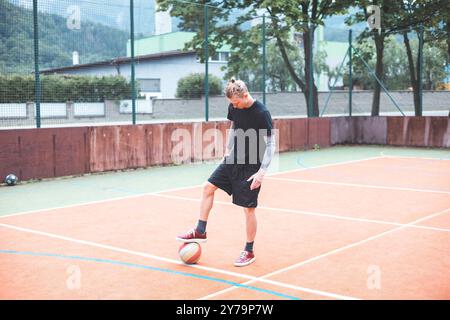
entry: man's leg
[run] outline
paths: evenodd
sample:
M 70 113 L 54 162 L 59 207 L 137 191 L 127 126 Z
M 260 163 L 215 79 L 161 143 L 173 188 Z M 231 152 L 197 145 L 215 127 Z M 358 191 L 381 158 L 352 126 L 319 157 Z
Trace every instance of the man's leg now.
M 244 208 L 244 210 L 246 217 L 246 225 L 247 243 L 253 243 L 254 240 L 256 235 L 257 229 L 257 221 L 255 211 L 256 208 Z
M 219 188 L 209 182 L 206 182 L 203 188 L 201 201 L 200 208 L 200 216 L 196 228 L 191 230 L 187 234 L 179 235 L 176 239 L 183 242 L 205 242 L 207 238 L 206 235 L 206 226 L 208 217 L 211 209 L 213 205 L 214 197 L 214 193 Z
M 255 208 L 243 208 L 246 216 L 246 229 L 247 241 L 244 249 L 241 253 L 238 259 L 235 261 L 234 265 L 240 267 L 248 265 L 255 261 L 255 256 L 253 252 L 253 245 L 256 234 L 257 228 L 257 221 L 255 212 Z
M 205 221 L 207 221 L 210 211 L 213 205 L 215 191 L 219 188 L 218 187 L 207 181 L 203 188 L 202 197 L 200 207 L 200 220 Z

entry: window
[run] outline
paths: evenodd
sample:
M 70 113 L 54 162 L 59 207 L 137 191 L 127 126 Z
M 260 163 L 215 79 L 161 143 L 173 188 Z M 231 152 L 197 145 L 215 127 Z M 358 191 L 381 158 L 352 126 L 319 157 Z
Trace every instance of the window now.
M 140 90 L 143 92 L 159 92 L 161 91 L 160 84 L 160 79 L 137 79 L 139 83 L 140 87 Z
M 219 57 L 219 52 L 217 52 L 211 57 L 211 61 L 219 61 L 220 55 Z
M 227 62 L 229 59 L 229 52 L 217 52 L 211 57 L 211 61 L 218 62 Z
M 223 52 L 219 53 L 221 54 L 221 59 L 219 60 L 224 61 L 228 61 L 229 59 L 229 57 L 230 53 L 228 52 Z

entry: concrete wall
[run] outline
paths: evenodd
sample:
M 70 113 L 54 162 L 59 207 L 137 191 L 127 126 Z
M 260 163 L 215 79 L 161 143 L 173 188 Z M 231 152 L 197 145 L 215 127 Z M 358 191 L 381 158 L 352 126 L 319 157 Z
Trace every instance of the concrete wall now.
M 212 121 L 207 123 L 203 122 L 159 123 L 158 124 L 113 126 L 98 126 L 79 128 L 61 128 L 0 130 L 0 178 L 14 172 L 22 180 L 63 176 L 95 172 L 162 165 L 178 162 L 184 162 L 208 160 L 223 157 L 226 141 L 226 131 L 229 127 L 229 121 Z M 377 144 L 450 148 L 450 117 L 330 117 L 328 118 L 316 118 L 274 119 L 274 127 L 278 129 L 279 143 L 278 148 L 280 152 L 312 148 L 317 144 L 323 147 L 344 143 Z M 181 143 L 185 148 L 185 153 L 177 151 Z
M 81 174 L 90 172 L 89 163 L 89 151 L 88 128 L 53 128 L 51 129 L 32 129 L 10 130 L 0 131 L 0 177 L 4 178 L 7 174 L 12 173 L 16 174 L 21 180 L 27 180 L 35 178 L 56 177 L 61 176 Z
M 331 144 L 374 144 L 419 147 L 427 147 L 450 148 L 450 117 L 404 117 L 341 117 L 331 118 L 331 123 L 330 127 L 331 135 Z
M 450 124 L 449 117 L 392 117 L 387 119 L 387 143 L 391 145 L 402 145 L 424 147 L 450 147 Z
M 387 121 L 388 117 L 341 117 L 331 118 L 331 144 L 379 144 L 383 145 L 387 144 Z

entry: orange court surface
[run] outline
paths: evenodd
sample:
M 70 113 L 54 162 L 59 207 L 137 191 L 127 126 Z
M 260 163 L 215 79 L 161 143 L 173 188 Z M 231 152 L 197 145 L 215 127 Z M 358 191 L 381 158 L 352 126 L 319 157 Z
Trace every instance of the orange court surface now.
M 380 154 L 376 156 L 279 171 L 266 176 L 262 187 L 257 211 L 258 232 L 255 244 L 256 262 L 244 268 L 234 268 L 233 262 L 245 241 L 245 220 L 241 208 L 232 204 L 229 196 L 221 190 L 216 192 L 215 201 L 208 223 L 208 242 L 202 244 L 202 256 L 196 265 L 185 265 L 179 260 L 175 236 L 193 225 L 197 220 L 202 183 L 152 192 L 132 193 L 133 185 L 128 178 L 122 185 L 123 190 L 131 190 L 128 194 L 104 199 L 9 213 L 0 215 L 0 299 L 314 299 L 450 299 L 450 163 L 449 159 Z M 28 193 L 39 186 L 58 182 L 45 181 L 6 188 L 9 192 L 19 192 L 22 187 Z M 95 176 L 65 179 L 63 183 L 84 179 L 83 192 L 95 192 L 95 186 L 88 183 L 90 179 L 100 179 Z M 2 210 L 8 206 L 3 201 Z

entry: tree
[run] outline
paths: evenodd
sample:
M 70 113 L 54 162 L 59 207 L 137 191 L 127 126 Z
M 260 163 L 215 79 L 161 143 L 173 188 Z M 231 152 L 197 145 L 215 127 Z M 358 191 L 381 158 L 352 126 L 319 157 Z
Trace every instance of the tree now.
M 95 62 L 126 55 L 125 44 L 128 38 L 128 33 L 102 24 L 85 21 L 81 30 L 71 30 L 67 28 L 67 22 L 65 17 L 38 11 L 39 31 L 39 61 L 41 69 L 54 68 L 72 65 L 72 51 L 79 51 L 81 63 Z M 26 74 L 34 71 L 33 11 L 14 4 L 20 1 L 10 1 L 0 0 L 0 73 L 7 74 Z
M 386 0 L 375 0 L 371 1 L 367 0 L 359 0 L 355 2 L 355 6 L 359 7 L 360 11 L 356 12 L 347 22 L 350 24 L 367 21 L 372 15 L 372 11 L 369 11 L 369 6 L 373 5 L 380 8 L 381 18 L 381 29 L 372 29 L 366 28 L 366 30 L 360 34 L 357 40 L 360 42 L 364 41 L 364 38 L 371 38 L 374 40 L 376 57 L 375 72 L 376 77 L 382 82 L 384 79 L 383 57 L 386 38 L 397 30 L 400 26 L 393 19 L 392 12 L 399 10 L 397 1 L 389 1 L 389 5 Z M 374 84 L 374 90 L 371 115 L 374 116 L 378 116 L 380 109 L 380 99 L 381 87 L 377 80 Z
M 383 58 L 385 45 L 390 36 L 398 34 L 402 35 L 406 49 L 409 73 L 410 73 L 410 82 L 414 92 L 414 102 L 416 115 L 420 115 L 419 104 L 418 70 L 414 64 L 414 60 L 409 39 L 409 34 L 411 30 L 419 34 L 419 25 L 439 30 L 444 21 L 448 21 L 448 10 L 442 10 L 448 6 L 448 1 L 436 0 L 375 0 L 371 1 L 365 0 L 359 0 L 354 2 L 361 10 L 346 21 L 350 24 L 357 22 L 367 21 L 372 13 L 367 10 L 370 5 L 375 5 L 379 6 L 381 15 L 381 28 L 372 30 L 366 29 L 360 36 L 358 40 L 362 42 L 364 38 L 370 38 L 374 39 L 376 57 L 375 74 L 380 81 L 385 81 Z M 381 87 L 379 83 L 374 82 L 374 92 L 372 104 L 372 116 L 379 116 L 380 96 Z
M 420 30 L 419 25 L 426 30 L 423 41 L 425 45 L 430 44 L 427 48 L 434 47 L 434 43 L 446 38 L 448 42 L 448 33 L 444 31 L 445 24 L 449 20 L 444 16 L 448 15 L 448 10 L 442 9 L 448 7 L 448 2 L 439 0 L 432 1 L 398 0 L 401 4 L 403 10 L 397 14 L 399 19 L 408 20 L 412 26 L 412 30 L 418 37 L 422 36 Z M 420 98 L 419 93 L 419 71 L 418 67 L 420 58 L 417 54 L 417 61 L 415 65 L 408 31 L 405 30 L 401 32 L 407 53 L 408 61 L 408 68 L 410 75 L 410 80 L 414 95 L 415 116 L 422 116 L 419 103 Z M 431 60 L 435 61 L 435 58 L 430 58 L 425 65 L 431 66 Z M 424 57 L 429 54 L 424 51 Z M 431 70 L 428 70 L 428 75 L 431 75 Z M 416 20 L 416 23 L 410 22 Z M 428 78 L 428 83 L 431 81 Z
M 448 63 L 448 59 L 446 41 L 444 40 L 434 42 L 430 42 L 426 41 L 424 48 L 424 66 L 423 70 L 424 78 L 424 90 L 434 90 L 438 89 L 438 86 L 443 82 L 447 75 L 446 70 L 446 66 Z
M 384 67 L 384 82 L 388 90 L 406 90 L 412 88 L 410 76 L 409 63 L 405 46 L 403 44 L 401 35 L 386 38 L 383 61 Z M 424 63 L 423 67 L 424 81 L 424 89 L 431 90 L 437 89 L 438 85 L 443 82 L 446 75 L 445 69 L 446 61 L 446 44 L 445 40 L 440 40 L 432 43 L 426 42 L 424 46 Z M 353 63 L 353 83 L 359 85 L 364 89 L 374 89 L 374 82 L 372 76 L 367 73 L 366 67 L 360 59 L 355 59 Z M 367 63 L 371 69 L 374 69 L 376 62 L 376 58 L 374 54 L 375 46 L 372 41 L 365 39 L 366 40 L 354 46 L 359 54 Z M 419 41 L 415 38 L 410 41 L 411 52 L 415 53 L 418 51 Z M 348 86 L 348 64 L 344 71 L 344 84 Z
M 267 65 L 268 87 L 268 91 L 296 91 L 296 83 L 292 79 L 282 58 L 278 47 L 274 41 L 270 41 L 267 47 Z M 299 71 L 303 69 L 301 53 L 298 49 L 299 48 L 291 47 L 288 50 L 288 56 L 291 62 L 293 60 L 294 68 Z
M 248 66 L 254 66 L 258 62 L 255 57 L 262 45 L 251 35 L 261 31 L 261 24 L 250 30 L 246 30 L 240 27 L 242 23 L 249 21 L 263 14 L 267 15 L 267 38 L 275 42 L 288 72 L 295 84 L 301 89 L 305 96 L 308 110 L 312 109 L 312 113 L 307 112 L 309 116 L 319 116 L 317 88 L 314 84 L 314 75 L 311 89 L 308 80 L 311 74 L 310 65 L 312 58 L 310 54 L 313 43 L 313 36 L 315 28 L 323 23 L 324 19 L 331 15 L 344 13 L 353 1 L 347 0 L 336 1 L 332 0 L 275 0 L 271 1 L 257 0 L 213 0 L 207 2 L 209 13 L 208 27 L 210 35 L 210 51 L 211 55 L 224 44 L 230 45 L 232 52 L 240 52 L 231 56 L 229 62 L 229 67 L 233 70 L 233 65 L 238 64 L 244 69 Z M 185 30 L 194 30 L 197 34 L 187 46 L 196 50 L 203 63 L 204 60 L 203 46 L 204 42 L 204 16 L 202 8 L 174 0 L 158 0 L 159 10 L 170 10 L 171 15 L 181 18 L 182 22 L 178 25 Z M 295 58 L 289 55 L 289 35 L 292 30 L 301 34 L 304 61 L 303 68 L 303 76 L 296 66 Z M 239 10 L 241 14 L 236 18 L 232 15 L 232 9 Z M 308 97 L 312 89 L 313 100 L 311 106 Z M 206 4 L 203 0 L 199 4 Z
M 405 53 L 402 46 L 398 41 L 398 40 L 391 36 L 385 40 L 383 58 L 383 81 L 388 90 L 403 90 L 409 88 L 409 78 L 407 72 L 407 61 L 405 58 Z M 362 60 L 366 62 L 370 69 L 374 70 L 377 62 L 376 56 L 375 43 L 368 38 L 364 38 L 354 45 L 355 49 L 358 53 L 358 58 L 353 60 L 353 83 L 365 90 L 374 90 L 376 82 L 374 81 L 373 77 L 368 71 L 366 66 Z M 348 76 L 348 64 L 344 72 L 344 83 L 347 87 L 349 83 Z
M 274 39 L 267 42 L 267 52 L 266 57 L 267 61 L 266 78 L 266 91 L 271 92 L 298 91 L 298 86 L 290 75 L 279 49 Z M 239 63 L 230 63 L 224 78 L 228 79 L 232 76 L 236 76 L 246 82 L 249 90 L 256 91 L 261 90 L 262 80 L 262 69 L 259 59 L 254 59 L 254 63 L 243 65 Z M 294 45 L 294 41 L 288 41 L 286 48 L 288 56 L 298 74 L 301 79 L 305 79 L 304 72 L 304 59 L 302 49 L 298 46 Z M 321 49 L 316 55 L 314 62 L 314 73 L 316 77 L 322 73 L 328 73 L 328 67 L 325 62 L 326 52 Z M 239 55 L 236 55 L 231 58 L 240 59 Z

